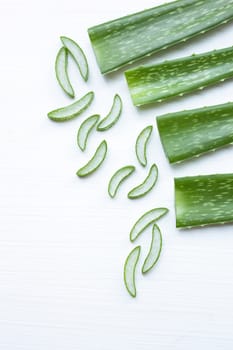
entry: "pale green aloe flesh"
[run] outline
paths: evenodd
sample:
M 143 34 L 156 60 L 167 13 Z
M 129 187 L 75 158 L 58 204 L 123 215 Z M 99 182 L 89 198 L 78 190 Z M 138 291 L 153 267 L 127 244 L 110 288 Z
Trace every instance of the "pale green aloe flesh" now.
M 80 149 L 83 151 L 86 149 L 87 140 L 90 133 L 93 129 L 97 123 L 100 117 L 101 116 L 96 114 L 89 117 L 85 120 L 83 121 L 78 130 L 77 139 L 77 143 Z
M 196 90 L 201 90 L 209 85 L 217 83 L 233 77 L 233 47 L 229 47 L 220 50 L 216 50 L 205 53 L 163 62 L 161 63 L 150 66 L 142 66 L 125 72 L 125 74 L 130 92 L 134 105 L 139 106 L 156 102 L 161 102 L 169 98 L 186 94 Z
M 135 167 L 131 165 L 129 165 L 121 168 L 116 171 L 111 178 L 108 185 L 108 190 L 109 196 L 113 198 L 116 194 L 121 183 L 127 178 L 135 171 Z
M 79 45 L 73 40 L 67 37 L 63 36 L 61 36 L 60 38 L 62 42 L 62 43 L 67 49 L 77 64 L 81 75 L 84 80 L 87 81 L 88 79 L 89 72 L 88 63 L 85 55 L 83 51 Z
M 89 92 L 80 99 L 75 102 L 74 103 L 69 105 L 52 111 L 48 113 L 48 117 L 52 120 L 54 121 L 61 122 L 69 120 L 74 118 L 81 114 L 83 111 L 87 109 L 93 100 L 94 96 L 94 92 L 90 91 L 92 92 Z
M 74 96 L 74 91 L 70 82 L 67 71 L 67 56 L 68 52 L 66 48 L 62 47 L 58 52 L 55 63 L 55 69 L 56 77 L 57 79 L 59 84 L 65 93 L 69 95 L 69 96 L 73 98 Z
M 141 165 L 145 167 L 147 164 L 147 159 L 146 150 L 149 139 L 153 129 L 153 126 L 150 125 L 150 126 L 145 127 L 139 134 L 136 140 L 135 148 L 135 152 L 138 160 Z
M 104 161 L 106 157 L 107 151 L 107 143 L 104 139 L 97 148 L 94 155 L 93 156 L 85 165 L 76 172 L 76 175 L 80 177 L 85 177 L 91 174 L 97 170 L 101 165 Z
M 162 237 L 161 232 L 159 228 L 156 224 L 154 224 L 152 230 L 152 236 L 150 248 L 148 255 L 147 255 L 142 267 L 142 273 L 146 273 L 154 267 L 158 260 L 160 256 L 162 248 Z
M 233 17 L 233 0 L 179 0 L 156 7 L 95 26 L 88 29 L 89 36 L 94 50 L 99 67 L 102 73 L 108 73 L 137 60 L 188 39 L 199 34 L 205 33 L 207 31 L 232 19 Z
M 100 121 L 100 122 L 97 126 L 97 130 L 100 131 L 105 131 L 109 129 L 114 125 L 115 125 L 118 120 L 119 120 L 122 110 L 122 101 L 119 95 L 117 93 L 114 97 L 113 103 L 110 111 L 106 117 Z
M 133 188 L 128 194 L 128 198 L 133 199 L 139 198 L 144 196 L 152 190 L 155 185 L 157 181 L 158 175 L 158 169 L 156 165 L 157 164 L 153 164 L 150 169 L 148 174 L 144 181 L 139 185 Z
M 233 174 L 216 174 L 212 175 L 192 176 L 191 177 L 175 178 L 175 199 L 176 221 L 176 227 L 186 227 L 201 226 L 220 223 L 233 222 Z
M 139 259 L 141 248 L 140 246 L 136 246 L 129 254 L 126 259 L 124 266 L 124 280 L 125 286 L 128 292 L 132 297 L 136 297 L 136 290 L 135 277 L 136 267 Z
M 156 222 L 158 220 L 168 212 L 168 209 L 166 208 L 155 208 L 151 210 L 142 215 L 137 221 L 132 228 L 130 232 L 130 239 L 133 243 L 139 235 L 151 224 Z
M 227 103 L 225 104 L 213 106 L 167 114 L 157 117 L 157 124 L 162 144 L 166 155 L 170 163 L 179 162 L 204 153 L 224 146 L 233 142 L 233 103 Z

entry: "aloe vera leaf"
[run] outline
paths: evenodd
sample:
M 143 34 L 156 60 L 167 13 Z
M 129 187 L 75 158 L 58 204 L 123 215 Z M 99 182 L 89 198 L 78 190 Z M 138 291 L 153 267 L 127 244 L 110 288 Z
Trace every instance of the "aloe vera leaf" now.
M 210 224 L 233 222 L 233 174 L 215 174 L 213 175 L 191 176 L 192 177 L 175 178 L 175 199 L 176 221 L 176 227 L 185 227 L 202 226 Z
M 190 158 L 224 146 L 233 142 L 233 102 L 220 105 L 212 106 L 162 115 L 157 117 L 157 124 L 162 144 L 166 155 L 170 163 L 180 162 Z
M 136 290 L 135 277 L 136 267 L 139 259 L 141 248 L 140 246 L 136 246 L 129 254 L 126 259 L 124 266 L 124 280 L 125 286 L 127 290 L 132 297 L 136 297 Z
M 105 131 L 109 129 L 114 125 L 115 125 L 118 120 L 119 120 L 122 110 L 122 101 L 119 95 L 117 93 L 114 97 L 113 103 L 110 111 L 106 117 L 105 118 L 101 120 L 97 126 L 97 130 L 100 131 Z
M 107 143 L 105 140 L 100 143 L 91 159 L 81 168 L 76 172 L 76 175 L 80 177 L 85 177 L 91 174 L 97 170 L 101 165 L 104 161 L 106 157 L 107 151 Z
M 151 210 L 142 215 L 136 222 L 132 228 L 130 232 L 130 239 L 133 243 L 139 235 L 151 224 L 156 222 L 158 220 L 168 212 L 168 209 L 166 208 L 155 208 Z
M 150 249 L 143 264 L 142 269 L 142 273 L 144 274 L 151 270 L 154 267 L 158 260 L 160 256 L 162 248 L 162 237 L 161 232 L 159 228 L 156 224 L 154 224 L 152 230 L 152 235 Z
M 156 165 L 157 164 L 153 164 L 150 169 L 148 174 L 144 181 L 140 184 L 132 189 L 128 194 L 128 198 L 130 199 L 134 199 L 142 197 L 149 193 L 155 185 L 157 181 L 158 175 L 158 169 Z
M 69 95 L 69 96 L 73 98 L 74 96 L 74 91 L 70 82 L 67 71 L 67 56 L 68 52 L 66 48 L 62 47 L 58 52 L 55 63 L 55 71 L 57 80 L 59 84 L 65 93 Z
M 216 50 L 200 54 L 168 61 L 166 61 L 150 66 L 142 66 L 125 72 L 126 77 L 134 105 L 139 106 L 155 102 L 161 102 L 169 98 L 176 96 L 182 96 L 196 90 L 201 90 L 209 85 L 217 83 L 233 77 L 233 47 L 229 47 L 220 50 Z
M 67 49 L 77 64 L 78 67 L 81 75 L 84 80 L 87 81 L 88 79 L 89 72 L 88 63 L 85 55 L 83 51 L 79 45 L 73 40 L 67 37 L 63 36 L 60 37 L 62 43 Z
M 110 197 L 114 198 L 117 192 L 119 187 L 123 181 L 127 178 L 135 171 L 135 167 L 131 165 L 127 165 L 129 166 L 125 166 L 117 170 L 112 176 L 109 182 L 108 187 L 108 192 Z
M 101 24 L 88 29 L 89 35 L 99 67 L 102 73 L 108 73 L 116 70 L 125 65 L 183 41 L 183 42 L 199 34 L 202 34 L 215 27 L 227 22 L 233 18 L 233 0 L 206 0 L 202 1 L 196 0 L 179 0 L 173 2 L 149 9 Z
M 48 113 L 48 116 L 51 120 L 59 122 L 67 121 L 76 117 L 82 113 L 83 111 L 87 109 L 93 100 L 94 96 L 94 92 L 90 91 L 92 92 L 89 92 L 81 98 L 72 104 L 52 111 Z
M 83 121 L 78 130 L 77 137 L 77 143 L 80 149 L 83 151 L 86 149 L 87 140 L 90 133 L 93 129 L 97 123 L 100 117 L 99 115 L 92 115 Z
M 135 148 L 135 152 L 138 160 L 141 165 L 145 167 L 147 164 L 147 158 L 146 153 L 147 145 L 153 129 L 153 126 L 147 126 L 140 132 L 136 140 Z

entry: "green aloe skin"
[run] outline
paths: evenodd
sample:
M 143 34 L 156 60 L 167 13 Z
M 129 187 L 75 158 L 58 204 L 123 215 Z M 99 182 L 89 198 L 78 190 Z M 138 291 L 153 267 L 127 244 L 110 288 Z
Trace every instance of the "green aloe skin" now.
M 108 73 L 144 57 L 149 56 L 154 53 L 205 32 L 232 19 L 233 17 L 233 0 L 180 0 L 159 6 L 134 14 L 117 19 L 89 28 L 88 32 L 96 57 L 99 66 L 102 73 Z
M 198 226 L 221 223 L 233 222 L 233 174 L 214 174 L 216 175 L 193 176 L 191 177 L 175 178 L 175 199 L 176 221 L 176 227 L 180 228 Z
M 198 156 L 209 151 L 225 146 L 233 142 L 233 102 L 225 104 L 201 108 L 162 115 L 157 117 L 157 124 L 162 144 L 166 155 L 170 163 L 180 162 L 193 157 Z
M 222 49 L 205 53 L 163 62 L 152 66 L 141 66 L 131 70 L 126 71 L 125 74 L 130 92 L 134 105 L 139 106 L 157 102 L 161 102 L 169 98 L 186 94 L 199 89 L 201 90 L 207 86 L 233 77 L 233 47 Z

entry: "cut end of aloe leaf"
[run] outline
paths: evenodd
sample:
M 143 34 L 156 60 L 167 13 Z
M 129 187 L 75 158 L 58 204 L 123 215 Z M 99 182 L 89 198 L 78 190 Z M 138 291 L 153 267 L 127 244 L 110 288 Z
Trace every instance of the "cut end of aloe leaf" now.
M 116 195 L 120 185 L 121 185 L 123 181 L 127 179 L 135 170 L 135 167 L 131 165 L 127 165 L 129 166 L 125 166 L 119 169 L 114 173 L 109 182 L 108 189 L 109 196 L 113 199 Z
M 216 174 L 212 175 L 204 175 L 179 178 L 175 178 L 175 199 L 176 221 L 176 227 L 181 228 L 188 228 L 196 226 L 201 226 L 213 224 L 221 224 L 229 222 L 233 222 L 233 174 Z
M 137 246 L 130 252 L 126 259 L 124 266 L 124 280 L 125 286 L 128 292 L 132 297 L 136 297 L 136 290 L 135 277 L 136 267 L 139 259 L 141 248 L 140 246 Z
M 113 103 L 110 111 L 106 117 L 102 120 L 101 120 L 97 126 L 97 130 L 100 131 L 105 131 L 109 129 L 116 124 L 116 123 L 119 119 L 122 111 L 122 101 L 119 95 L 117 93 L 114 97 Z

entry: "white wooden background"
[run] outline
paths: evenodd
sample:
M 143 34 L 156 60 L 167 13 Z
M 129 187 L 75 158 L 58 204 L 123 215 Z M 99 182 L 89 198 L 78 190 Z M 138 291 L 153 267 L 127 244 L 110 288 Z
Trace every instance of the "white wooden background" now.
M 162 3 L 162 1 L 148 0 L 142 3 L 131 0 L 106 1 L 50 0 L 45 1 L 15 0 L 0 0 L 0 24 L 1 40 L 0 73 L 1 120 L 0 135 L 0 349 L 5 350 L 163 350 L 210 349 L 232 350 L 233 343 L 233 226 L 229 225 L 180 231 L 175 228 L 173 176 L 233 171 L 232 147 L 177 166 L 169 166 L 161 147 L 155 123 L 155 116 L 167 112 L 225 102 L 233 100 L 233 81 L 141 111 L 133 107 L 122 73 L 106 77 L 100 75 L 86 31 L 88 27 L 101 22 Z M 171 212 L 160 223 L 164 239 L 164 246 L 160 261 L 154 270 L 146 276 L 137 275 L 137 299 L 130 298 L 123 285 L 122 270 L 125 257 L 134 246 L 129 241 L 129 230 L 140 214 L 156 206 L 168 206 Z M 59 35 L 68 35 L 80 43 L 87 55 L 90 67 L 90 78 L 87 84 L 82 81 L 75 65 L 70 65 L 71 79 L 78 97 L 93 88 L 96 94 L 95 102 L 81 117 L 66 124 L 57 124 L 49 121 L 46 115 L 49 110 L 70 103 L 55 80 L 54 60 L 60 46 Z M 157 162 L 160 172 L 157 187 L 144 199 L 132 202 L 126 198 L 127 191 L 145 177 L 146 171 L 138 166 L 136 174 L 122 187 L 116 200 L 110 200 L 106 192 L 109 176 L 120 166 L 131 163 L 137 165 L 134 150 L 134 142 L 139 131 L 148 124 L 154 124 L 154 133 L 148 149 L 149 163 Z M 117 91 L 124 101 L 124 111 L 118 124 L 106 133 L 92 134 L 86 154 L 81 154 L 76 145 L 76 133 L 81 121 L 93 113 L 106 114 L 111 105 L 113 96 Z M 233 45 L 233 24 L 228 25 L 154 57 L 151 62 Z M 89 179 L 78 179 L 75 174 L 77 169 L 88 160 L 98 144 L 104 137 L 109 142 L 109 153 L 103 167 Z M 149 229 L 140 240 L 144 257 L 148 248 L 150 234 Z

